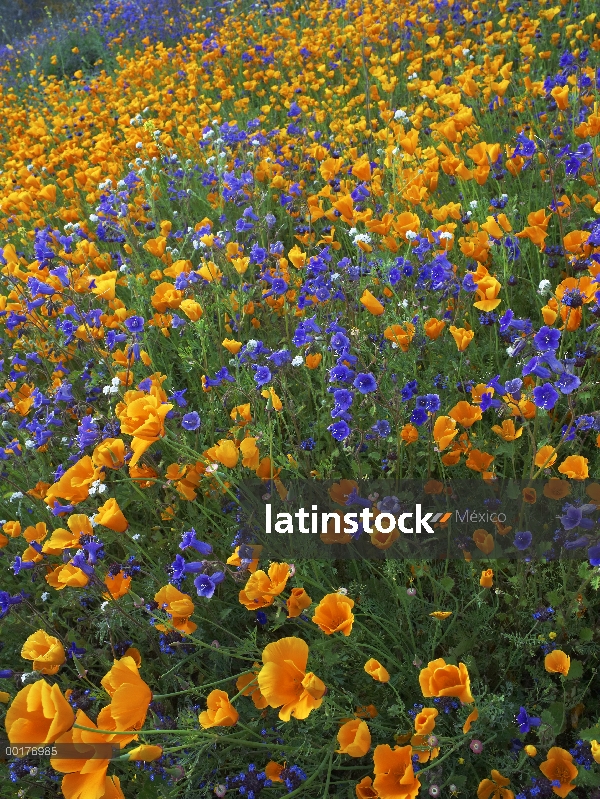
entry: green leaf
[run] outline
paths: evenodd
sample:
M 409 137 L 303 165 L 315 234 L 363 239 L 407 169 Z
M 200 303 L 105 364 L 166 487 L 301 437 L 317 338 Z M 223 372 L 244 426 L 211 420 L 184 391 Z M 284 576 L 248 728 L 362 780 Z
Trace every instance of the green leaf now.
M 581 678 L 583 671 L 583 665 L 581 661 L 571 659 L 569 671 L 566 677 L 567 680 L 575 680 Z
M 581 578 L 585 578 L 589 575 L 590 567 L 586 560 L 580 564 L 580 565 L 578 569 L 578 573 Z
M 578 786 L 582 786 L 595 787 L 600 786 L 600 773 L 591 770 L 587 771 L 584 769 L 580 769 L 575 781 Z
M 444 590 L 449 593 L 451 592 L 455 584 L 454 580 L 450 576 L 446 576 L 439 580 L 439 583 Z
M 562 702 L 554 702 L 549 705 L 551 706 L 540 715 L 543 722 L 552 728 L 555 736 L 561 733 L 564 721 L 564 706 Z
M 579 738 L 585 741 L 600 740 L 600 722 L 598 722 L 592 727 L 587 729 L 581 730 L 577 733 Z
M 449 657 L 453 660 L 457 660 L 464 654 L 470 651 L 478 642 L 478 638 L 474 637 L 469 638 L 465 637 L 460 642 L 457 646 L 450 650 Z
M 510 481 L 507 491 L 507 496 L 511 499 L 518 499 L 521 495 L 521 491 L 518 484 L 514 481 Z
M 579 637 L 581 641 L 588 642 L 593 639 L 593 630 L 589 628 L 582 628 L 579 633 Z
M 557 591 L 553 590 L 546 595 L 547 599 L 551 606 L 556 606 L 560 605 L 561 601 L 561 597 Z

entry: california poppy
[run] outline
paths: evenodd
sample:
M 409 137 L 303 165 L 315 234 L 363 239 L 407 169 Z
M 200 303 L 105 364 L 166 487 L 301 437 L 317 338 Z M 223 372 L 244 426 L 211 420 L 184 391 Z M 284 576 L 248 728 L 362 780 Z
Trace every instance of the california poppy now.
M 480 579 L 480 586 L 487 589 L 492 588 L 493 584 L 493 578 L 494 574 L 492 569 L 488 569 L 482 571 Z
M 385 683 L 389 681 L 390 677 L 389 673 L 378 660 L 371 658 L 365 663 L 364 668 L 365 672 L 371 676 L 374 680 Z
M 304 719 L 314 710 L 320 707 L 325 690 L 325 686 L 320 679 L 313 674 L 305 672 L 308 659 L 308 646 L 302 639 L 295 637 L 287 637 L 267 645 L 262 654 L 263 666 L 257 676 L 260 691 L 271 707 L 280 708 L 279 716 L 282 721 L 289 721 L 292 716 L 298 719 Z
M 514 792 L 504 787 L 511 783 L 509 779 L 504 777 L 496 769 L 491 770 L 491 779 L 487 778 L 481 781 L 478 787 L 477 794 L 478 799 L 506 799 L 514 799 Z
M 325 634 L 329 635 L 338 632 L 342 632 L 346 637 L 350 635 L 354 619 L 354 616 L 351 611 L 354 605 L 354 600 L 340 593 L 333 593 L 325 596 L 318 605 L 312 620 Z
M 375 778 L 373 786 L 381 799 L 415 799 L 420 790 L 421 784 L 419 780 L 414 774 L 412 759 L 413 751 L 411 745 L 392 749 L 388 744 L 376 746 L 374 753 L 374 768 Z
M 578 775 L 578 770 L 573 761 L 573 756 L 567 751 L 559 747 L 552 747 L 548 752 L 546 760 L 540 766 L 540 770 L 546 778 L 554 782 L 558 782 L 560 785 L 553 785 L 553 793 L 564 799 L 576 786 L 571 782 Z
M 45 631 L 40 629 L 28 637 L 24 643 L 21 652 L 21 656 L 25 659 L 33 661 L 33 669 L 43 674 L 52 675 L 57 673 L 61 665 L 65 662 L 66 658 L 64 649 L 61 643 L 56 637 L 48 635 Z
M 215 689 L 210 692 L 207 698 L 207 710 L 199 714 L 199 722 L 203 729 L 211 728 L 216 726 L 223 727 L 235 726 L 240 716 L 229 700 L 228 694 L 224 691 Z
M 42 679 L 27 685 L 17 693 L 6 713 L 4 722 L 8 739 L 11 744 L 30 743 L 52 743 L 73 725 L 75 716 L 71 706 L 61 692 L 58 684 L 50 685 Z
M 363 757 L 368 751 L 371 744 L 371 735 L 368 727 L 365 721 L 358 719 L 353 719 L 342 725 L 337 734 L 337 739 L 340 746 L 336 753 L 345 754 L 355 758 Z
M 465 664 L 461 663 L 457 666 L 447 664 L 442 657 L 428 663 L 427 667 L 421 670 L 419 677 L 420 686 L 424 697 L 455 696 L 464 704 L 468 704 L 474 701 L 470 689 L 470 678 Z
M 549 653 L 545 656 L 544 665 L 547 672 L 554 673 L 559 673 L 566 677 L 570 669 L 570 657 L 561 650 L 557 649 Z

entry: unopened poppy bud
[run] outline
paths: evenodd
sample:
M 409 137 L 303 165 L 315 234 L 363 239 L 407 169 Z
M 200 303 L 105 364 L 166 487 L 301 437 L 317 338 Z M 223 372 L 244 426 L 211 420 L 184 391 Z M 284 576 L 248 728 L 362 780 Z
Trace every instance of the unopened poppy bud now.
M 173 781 L 177 782 L 185 778 L 186 774 L 182 766 L 178 765 L 172 768 L 165 768 L 164 771 L 172 776 Z

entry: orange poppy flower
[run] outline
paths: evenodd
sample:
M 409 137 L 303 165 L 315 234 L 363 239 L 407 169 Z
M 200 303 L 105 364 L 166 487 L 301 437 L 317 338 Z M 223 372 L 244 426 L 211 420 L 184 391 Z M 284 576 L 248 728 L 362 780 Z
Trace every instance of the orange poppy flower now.
M 478 406 L 472 405 L 468 402 L 464 400 L 460 400 L 450 411 L 449 416 L 462 426 L 468 428 L 478 421 L 482 419 L 482 411 Z
M 254 663 L 252 671 L 242 675 L 236 680 L 236 687 L 243 696 L 250 696 L 254 704 L 257 709 L 263 709 L 268 706 L 267 700 L 262 695 L 258 686 L 257 677 L 259 669 L 259 663 Z
M 227 692 L 216 689 L 210 692 L 207 698 L 207 710 L 199 714 L 199 722 L 202 728 L 206 729 L 214 727 L 225 727 L 234 726 L 237 722 L 239 718 L 239 714 L 230 702 Z
M 333 593 L 325 596 L 318 605 L 312 620 L 325 634 L 329 635 L 338 632 L 342 632 L 346 637 L 350 635 L 354 619 L 354 615 L 351 611 L 354 605 L 354 600 L 346 596 L 339 593 Z
M 122 512 L 118 504 L 117 500 L 113 498 L 109 498 L 98 510 L 94 518 L 96 523 L 116 532 L 121 533 L 128 529 L 129 524 Z
M 400 532 L 396 527 L 389 532 L 385 532 L 387 529 L 386 525 L 382 525 L 384 531 L 383 532 L 374 527 L 372 529 L 372 533 L 369 538 L 371 544 L 380 550 L 388 550 L 400 536 Z M 380 515 L 376 512 L 374 518 Z
M 119 438 L 108 438 L 97 445 L 92 454 L 92 460 L 95 466 L 115 470 L 119 469 L 125 464 L 125 445 L 123 440 Z
M 493 550 L 495 546 L 495 542 L 492 536 L 484 529 L 479 529 L 474 531 L 472 538 L 475 543 L 476 547 L 486 555 L 489 555 Z
M 51 686 L 42 679 L 26 686 L 16 695 L 6 713 L 4 723 L 8 739 L 11 744 L 30 743 L 52 743 L 73 725 L 75 716 L 71 706 L 56 684 Z
M 521 437 L 523 431 L 522 427 L 517 430 L 516 431 L 514 423 L 511 419 L 502 421 L 502 425 L 494 425 L 491 429 L 505 441 L 513 441 Z
M 415 334 L 415 327 L 410 323 L 406 323 L 404 326 L 396 324 L 387 327 L 384 331 L 384 338 L 395 344 L 404 352 L 408 352 L 409 346 Z
M 65 799 L 104 799 L 123 796 L 118 778 L 109 778 L 106 774 L 110 762 L 108 758 L 95 757 L 95 745 L 113 743 L 124 745 L 127 741 L 112 742 L 113 736 L 76 728 L 72 728 L 57 740 L 57 744 L 67 744 L 75 747 L 78 754 L 78 758 L 52 757 L 50 763 L 54 770 L 65 774 L 62 780 L 61 787 Z M 83 727 L 96 728 L 96 726 L 83 711 L 78 710 L 75 722 Z
M 333 484 L 329 489 L 329 495 L 332 500 L 338 504 L 345 506 L 348 499 L 353 492 L 358 490 L 358 484 L 352 480 L 343 479 L 338 482 Z
M 478 799 L 504 799 L 514 799 L 514 792 L 504 787 L 511 783 L 509 779 L 504 777 L 496 770 L 491 770 L 491 779 L 485 779 L 481 781 L 478 787 L 477 794 Z
M 460 449 L 454 449 L 454 450 L 443 455 L 441 459 L 444 465 L 449 466 L 453 466 L 458 464 L 460 460 L 461 454 Z
M 131 575 L 125 576 L 125 573 L 121 570 L 118 574 L 114 575 L 108 574 L 104 577 L 104 582 L 109 592 L 103 593 L 103 598 L 107 600 L 116 599 L 126 595 L 130 591 Z
M 213 462 L 217 462 L 229 468 L 233 468 L 237 465 L 239 458 L 239 452 L 233 441 L 228 439 L 220 439 L 218 444 L 207 450 L 204 454 L 207 459 Z
M 356 708 L 355 715 L 359 718 L 375 718 L 378 714 L 378 712 L 374 705 L 371 704 L 367 706 L 359 706 Z
M 479 300 L 472 304 L 477 309 L 485 312 L 489 312 L 495 309 L 502 301 L 498 296 L 502 287 L 499 281 L 491 275 L 487 275 L 477 282 L 476 296 Z
M 415 777 L 412 762 L 412 746 L 396 747 L 392 749 L 388 744 L 376 746 L 374 753 L 374 768 L 375 778 L 373 786 L 381 799 L 415 799 L 420 790 L 421 784 L 417 777 Z
M 453 336 L 459 352 L 465 351 L 475 336 L 474 331 L 463 328 L 458 328 L 452 324 L 449 329 L 452 336 Z
M 151 445 L 165 434 L 164 420 L 168 412 L 173 408 L 173 404 L 163 402 L 160 396 L 134 391 L 125 394 L 125 401 L 117 404 L 115 412 L 121 423 L 121 431 L 132 436 L 131 447 L 134 453 L 129 463 L 130 467 L 135 466 L 140 458 Z
M 494 460 L 494 456 L 476 449 L 472 449 L 469 453 L 468 457 L 465 463 L 466 466 L 474 471 L 481 472 L 486 472 L 491 464 Z
M 327 524 L 327 528 L 325 532 L 320 534 L 320 539 L 323 543 L 328 545 L 333 544 L 349 544 L 353 539 L 353 533 L 348 533 L 344 532 L 345 525 L 344 520 L 344 511 L 336 511 L 331 512 L 338 516 L 339 522 L 334 518 L 329 518 Z
M 149 687 L 140 676 L 138 666 L 133 657 L 125 656 L 116 661 L 101 681 L 102 686 L 111 697 L 111 703 L 101 711 L 98 717 L 98 723 L 102 729 L 113 729 L 106 720 L 109 715 L 117 730 L 137 730 L 141 728 L 146 718 L 148 707 L 152 699 L 152 693 Z
M 251 575 L 244 588 L 240 593 L 240 602 L 250 609 L 257 600 L 262 600 L 269 604 L 273 601 L 274 597 L 278 596 L 285 588 L 290 575 L 290 568 L 288 563 L 272 563 L 269 568 L 268 574 L 262 570 L 258 570 Z
M 424 708 L 416 715 L 414 720 L 415 730 L 419 735 L 428 735 L 434 730 L 438 714 L 438 710 L 434 708 Z
M 444 492 L 444 483 L 438 480 L 431 478 L 424 483 L 423 489 L 424 493 L 430 495 L 438 495 Z M 445 489 L 448 491 L 451 493 L 451 489 Z
M 307 355 L 305 361 L 307 368 L 312 370 L 317 368 L 320 364 L 322 359 L 322 353 L 316 353 Z
M 89 581 L 89 577 L 80 569 L 74 566 L 70 562 L 62 566 L 59 566 L 45 576 L 46 582 L 56 590 L 62 590 L 68 586 L 77 588 L 86 586 Z
M 269 761 L 264 769 L 267 779 L 269 779 L 273 782 L 283 782 L 281 777 L 281 773 L 284 769 L 284 766 L 277 763 L 273 761 Z
M 382 303 L 369 291 L 365 289 L 360 299 L 361 304 L 372 314 L 376 316 L 382 315 L 385 309 Z
M 434 759 L 439 755 L 439 747 L 432 747 L 429 745 L 428 736 L 423 734 L 415 734 L 410 737 L 410 744 L 414 751 L 414 754 L 417 756 L 419 763 L 424 763 Z
M 564 460 L 558 468 L 558 471 L 571 479 L 580 480 L 588 479 L 589 475 L 588 468 L 588 459 L 579 455 L 570 455 Z
M 250 573 L 254 573 L 257 570 L 261 551 L 263 547 L 260 545 L 255 545 L 250 547 L 252 551 L 252 559 L 248 565 L 247 568 Z M 239 554 L 240 547 L 236 547 L 233 554 L 226 561 L 228 565 L 232 565 L 238 567 L 242 565 L 242 559 Z
M 173 585 L 169 584 L 159 590 L 154 597 L 154 601 L 158 603 L 160 609 L 164 610 L 171 618 L 173 627 L 181 632 L 189 633 L 194 632 L 197 627 L 195 623 L 189 621 L 189 617 L 194 613 L 194 605 L 189 595 L 181 592 Z M 156 625 L 156 628 L 164 632 L 168 632 L 168 628 L 164 625 Z
M 43 674 L 52 675 L 57 673 L 61 665 L 65 662 L 66 658 L 63 646 L 57 638 L 49 635 L 45 631 L 40 629 L 28 637 L 24 643 L 21 652 L 21 656 L 25 659 L 33 661 L 33 669 Z
M 559 782 L 560 786 L 553 786 L 553 793 L 564 799 L 576 786 L 571 782 L 578 775 L 578 769 L 573 763 L 573 756 L 567 751 L 559 747 L 552 747 L 548 752 L 546 761 L 540 764 L 540 770 L 549 780 Z
M 436 340 L 442 332 L 446 324 L 445 321 L 432 317 L 427 320 L 424 325 L 424 331 L 427 337 L 432 340 Z
M 288 618 L 294 618 L 300 616 L 302 612 L 308 608 L 312 602 L 311 598 L 307 593 L 304 588 L 293 588 L 291 594 L 286 603 L 288 614 Z
M 428 663 L 427 667 L 421 670 L 419 677 L 420 686 L 424 697 L 455 696 L 464 704 L 468 704 L 474 701 L 470 689 L 470 678 L 465 664 L 461 663 L 457 666 L 447 664 L 443 658 L 439 658 Z
M 437 620 L 445 620 L 451 616 L 449 615 L 453 615 L 451 611 L 435 611 L 429 614 L 429 615 Z
M 472 723 L 478 720 L 479 716 L 478 708 L 474 708 L 474 709 L 469 715 L 465 721 L 463 728 L 463 734 L 466 734 L 470 731 Z
M 545 656 L 544 664 L 547 672 L 554 673 L 559 673 L 566 677 L 570 669 L 570 657 L 561 650 L 556 649 Z
M 439 416 L 436 420 L 433 429 L 433 437 L 440 451 L 442 451 L 448 447 L 457 434 L 456 421 L 449 416 Z
M 2 530 L 7 534 L 7 535 L 14 538 L 20 536 L 21 532 L 21 526 L 20 522 L 16 521 L 8 521 L 4 523 Z
M 543 491 L 543 495 L 548 498 L 558 500 L 562 499 L 570 494 L 571 488 L 567 480 L 563 480 L 559 478 L 551 478 L 545 485 Z
M 555 462 L 558 457 L 554 447 L 550 445 L 545 445 L 538 450 L 535 456 L 534 463 L 537 468 L 550 468 Z
M 480 586 L 484 588 L 489 589 L 493 587 L 493 579 L 494 573 L 492 569 L 488 569 L 482 571 L 480 579 Z
M 298 719 L 305 719 L 314 710 L 320 707 L 325 690 L 325 686 L 320 679 L 312 673 L 306 673 L 309 649 L 305 641 L 296 637 L 287 637 L 267 645 L 262 654 L 263 666 L 258 675 L 258 682 L 261 693 L 267 701 L 270 707 L 280 708 L 279 718 L 284 721 L 289 721 L 292 716 Z
M 390 678 L 389 672 L 375 659 L 371 658 L 365 663 L 364 668 L 365 672 L 371 676 L 375 680 L 384 683 L 388 682 Z
M 358 719 L 353 719 L 342 725 L 338 732 L 337 737 L 340 747 L 336 752 L 342 754 L 348 754 L 349 756 L 357 758 L 362 757 L 368 752 L 371 744 L 371 735 L 368 727 L 365 721 Z
M 99 469 L 93 464 L 91 456 L 84 456 L 65 472 L 60 479 L 49 488 L 44 501 L 48 505 L 52 505 L 57 498 L 66 500 L 73 504 L 77 504 L 85 500 L 89 495 L 89 487 L 99 476 Z
M 250 436 L 248 436 L 241 441 L 239 449 L 242 455 L 242 466 L 256 470 L 258 468 L 260 461 L 260 453 L 259 449 L 256 445 L 257 438 Z
M 151 762 L 161 757 L 163 752 L 162 746 L 143 744 L 127 752 L 129 761 L 142 762 Z
M 366 776 L 355 787 L 355 791 L 357 799 L 378 799 L 379 794 L 373 786 L 372 777 Z
M 222 342 L 222 346 L 229 351 L 232 355 L 236 355 L 242 347 L 242 343 L 231 339 L 224 339 Z
M 403 427 L 400 434 L 401 439 L 408 445 L 416 442 L 419 438 L 418 429 L 413 425 L 407 422 Z
M 600 484 L 596 483 L 591 483 L 586 486 L 586 493 L 591 500 L 595 504 L 600 505 Z

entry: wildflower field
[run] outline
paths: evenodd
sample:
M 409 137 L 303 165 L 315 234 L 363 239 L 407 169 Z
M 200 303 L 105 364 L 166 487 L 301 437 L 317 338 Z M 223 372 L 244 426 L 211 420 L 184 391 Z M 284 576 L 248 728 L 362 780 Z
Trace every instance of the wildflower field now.
M 173 0 L 104 0 L 67 18 L 49 18 L 27 38 L 0 46 L 0 754 L 1 799 L 190 799 L 218 797 L 541 799 L 600 799 L 600 16 L 595 2 L 444 0 L 237 0 L 209 7 Z

